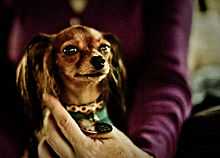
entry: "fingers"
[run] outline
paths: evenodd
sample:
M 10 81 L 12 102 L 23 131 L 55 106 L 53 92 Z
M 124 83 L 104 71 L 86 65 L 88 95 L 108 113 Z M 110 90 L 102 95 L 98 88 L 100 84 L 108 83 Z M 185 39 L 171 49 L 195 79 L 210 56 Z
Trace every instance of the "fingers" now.
M 47 106 L 50 110 L 55 119 L 56 122 L 59 127 L 64 135 L 74 148 L 75 144 L 76 144 L 84 142 L 88 139 L 82 132 L 77 124 L 70 115 L 64 108 L 59 101 L 54 97 L 50 95 L 46 94 L 45 93 L 43 97 L 44 101 L 46 107 Z
M 54 151 L 59 157 L 66 158 L 74 158 L 75 156 L 74 157 L 74 152 L 72 148 L 70 146 L 65 140 L 58 132 L 59 131 L 56 127 L 52 119 L 49 119 L 48 122 L 48 129 L 47 127 L 48 134 L 46 140 L 47 142 Z
M 45 144 L 45 139 L 42 139 L 40 143 L 38 145 L 38 152 L 39 158 L 52 158 L 52 156 L 49 151 L 46 142 Z

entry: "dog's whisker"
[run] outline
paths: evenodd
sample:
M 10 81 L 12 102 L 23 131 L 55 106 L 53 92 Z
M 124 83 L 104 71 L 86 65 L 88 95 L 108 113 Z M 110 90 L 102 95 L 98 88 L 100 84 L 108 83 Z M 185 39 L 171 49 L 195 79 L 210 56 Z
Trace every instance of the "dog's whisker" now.
M 97 133 L 109 131 L 111 125 L 104 124 L 105 122 L 112 122 L 109 117 L 107 112 L 107 108 L 112 108 L 115 113 L 117 117 L 114 121 L 118 123 L 123 116 L 120 112 L 123 107 L 122 103 L 124 98 L 119 91 L 122 91 L 122 75 L 121 59 L 119 59 L 119 44 L 113 35 L 109 34 L 104 34 L 91 28 L 79 25 L 75 26 L 72 26 L 56 34 L 51 35 L 41 34 L 32 40 L 27 47 L 25 51 L 25 54 L 18 66 L 16 79 L 18 90 L 23 100 L 28 107 L 27 112 L 30 117 L 30 122 L 33 123 L 33 131 L 37 134 L 31 138 L 35 139 L 39 132 L 46 129 L 49 115 L 43 111 L 44 107 L 42 99 L 42 93 L 50 94 L 54 96 L 64 104 L 70 104 L 78 106 L 84 104 L 80 112 L 85 120 L 89 120 L 96 124 L 95 132 Z M 102 108 L 95 110 L 91 108 L 94 112 L 94 117 L 85 114 L 89 102 L 93 102 L 102 95 L 101 100 L 103 104 Z M 33 142 L 29 142 L 31 147 L 39 145 Z M 114 84 L 107 82 L 102 82 L 104 79 L 109 80 L 114 82 Z M 110 64 L 113 60 L 116 65 L 120 65 L 116 67 Z M 110 43 L 113 49 L 111 49 L 105 46 Z M 96 49 L 97 55 L 95 58 L 93 49 Z M 76 116 L 71 116 L 76 120 L 77 120 Z M 29 148 L 31 151 L 38 150 Z M 76 37 L 80 37 L 80 42 Z M 81 40 L 88 38 L 90 40 Z M 100 120 L 99 124 L 96 123 Z

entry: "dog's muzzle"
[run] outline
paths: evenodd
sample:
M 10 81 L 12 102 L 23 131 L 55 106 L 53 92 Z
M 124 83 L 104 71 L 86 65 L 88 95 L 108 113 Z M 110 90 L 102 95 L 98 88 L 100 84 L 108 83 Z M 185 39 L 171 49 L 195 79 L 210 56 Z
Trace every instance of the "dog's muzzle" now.
M 90 62 L 96 70 L 99 70 L 103 68 L 105 63 L 105 61 L 102 56 L 93 56 L 90 61 Z

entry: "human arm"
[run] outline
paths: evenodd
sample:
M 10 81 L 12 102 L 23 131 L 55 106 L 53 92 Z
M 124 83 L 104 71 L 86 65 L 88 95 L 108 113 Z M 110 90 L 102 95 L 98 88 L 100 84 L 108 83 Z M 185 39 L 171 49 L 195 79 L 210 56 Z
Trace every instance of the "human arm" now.
M 174 156 L 178 139 L 183 123 L 190 113 L 191 109 L 191 95 L 187 81 L 188 77 L 187 66 L 187 50 L 191 24 L 192 10 L 192 0 L 187 0 L 183 1 L 179 0 L 172 0 L 170 1 L 164 0 L 157 1 L 145 2 L 145 24 L 146 50 L 143 63 L 144 63 L 143 71 L 144 75 L 140 78 L 135 90 L 134 100 L 130 112 L 128 124 L 128 133 L 136 145 L 137 145 L 145 151 L 154 155 L 158 158 L 170 158 Z

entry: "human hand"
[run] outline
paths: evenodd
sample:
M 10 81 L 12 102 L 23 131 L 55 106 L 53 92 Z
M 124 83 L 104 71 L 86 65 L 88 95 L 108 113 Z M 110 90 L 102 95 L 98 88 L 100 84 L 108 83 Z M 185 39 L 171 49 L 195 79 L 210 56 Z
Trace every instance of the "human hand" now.
M 90 136 L 85 135 L 80 129 L 78 125 L 75 121 L 64 108 L 61 104 L 55 97 L 48 95 L 44 95 L 45 106 L 49 109 L 50 113 L 48 117 L 48 122 L 44 124 L 42 131 L 38 134 L 39 138 L 38 153 L 40 158 L 52 157 L 51 153 L 48 149 L 48 144 L 52 150 L 58 155 L 63 158 L 113 158 L 111 157 L 118 158 L 153 158 L 133 144 L 129 138 L 115 127 L 114 126 L 111 132 L 104 134 L 98 134 Z

